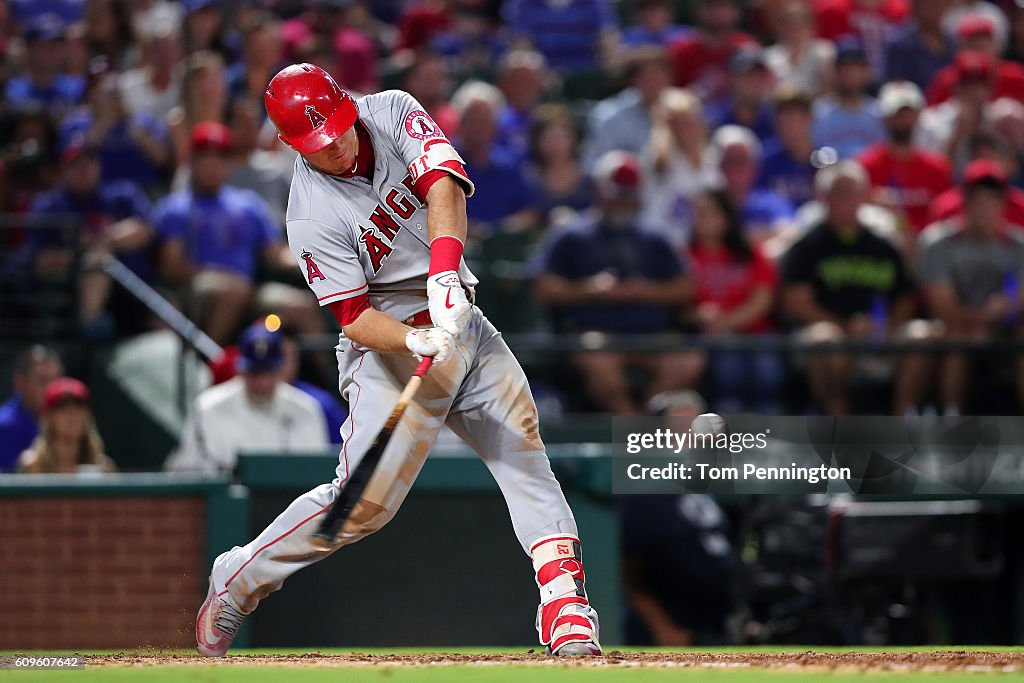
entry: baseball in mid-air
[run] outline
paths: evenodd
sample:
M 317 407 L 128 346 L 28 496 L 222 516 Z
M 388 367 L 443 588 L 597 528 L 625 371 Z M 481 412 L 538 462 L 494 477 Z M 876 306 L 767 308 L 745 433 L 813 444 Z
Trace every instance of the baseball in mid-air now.
M 726 423 L 723 417 L 715 413 L 704 413 L 695 417 L 691 424 L 691 431 L 696 434 L 711 434 L 716 435 L 724 434 L 726 430 Z

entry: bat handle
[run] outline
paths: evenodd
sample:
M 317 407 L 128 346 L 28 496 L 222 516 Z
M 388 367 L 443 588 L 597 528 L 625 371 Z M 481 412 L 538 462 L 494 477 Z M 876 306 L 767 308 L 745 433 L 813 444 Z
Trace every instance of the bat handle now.
M 430 356 L 427 356 L 422 359 L 412 374 L 412 377 L 416 377 L 423 378 L 432 365 L 434 358 Z

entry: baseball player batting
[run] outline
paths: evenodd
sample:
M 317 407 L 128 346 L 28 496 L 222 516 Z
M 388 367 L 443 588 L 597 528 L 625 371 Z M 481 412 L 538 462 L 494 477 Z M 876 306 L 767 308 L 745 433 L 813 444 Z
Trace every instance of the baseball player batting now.
M 496 329 L 473 303 L 476 280 L 461 257 L 467 228 L 466 200 L 475 190 L 459 155 L 420 104 L 406 92 L 388 91 L 354 100 L 325 71 L 308 63 L 283 68 L 271 81 L 265 93 L 265 106 L 283 141 L 298 152 L 287 210 L 287 238 L 299 267 L 320 303 L 330 308 L 342 329 L 337 349 L 341 394 L 350 407 L 335 479 L 300 496 L 252 542 L 219 555 L 211 571 L 209 593 L 197 616 L 197 644 L 202 655 L 224 656 L 243 619 L 293 573 L 382 528 L 398 511 L 422 466 L 441 426 L 446 424 L 479 454 L 502 490 L 519 543 L 531 558 L 541 596 L 536 625 L 541 643 L 551 655 L 600 655 L 598 615 L 587 599 L 577 526 L 548 461 L 538 430 L 537 413 L 524 372 Z M 313 538 L 319 522 L 374 439 L 422 357 L 435 359 L 394 433 L 376 471 L 333 544 L 325 548 Z

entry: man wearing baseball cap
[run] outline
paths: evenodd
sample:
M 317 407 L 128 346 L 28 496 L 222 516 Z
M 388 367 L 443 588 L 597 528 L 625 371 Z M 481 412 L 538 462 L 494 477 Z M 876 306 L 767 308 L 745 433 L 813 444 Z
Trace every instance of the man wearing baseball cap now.
M 751 129 L 763 143 L 774 135 L 773 121 L 774 117 L 770 100 L 771 96 L 772 75 L 765 61 L 762 50 L 758 47 L 746 47 L 736 51 L 729 60 L 727 81 L 726 103 L 719 106 L 708 106 L 708 118 L 712 129 L 716 129 L 724 125 L 740 125 Z
M 1010 97 L 1020 100 L 1024 98 L 1024 66 L 1012 61 L 1001 59 L 1001 46 L 996 34 L 997 28 L 992 18 L 981 14 L 976 13 L 965 15 L 957 22 L 955 35 L 957 39 L 958 50 L 957 59 L 953 63 L 939 71 L 927 88 L 927 97 L 929 105 L 939 104 L 953 96 L 964 69 L 959 59 L 960 55 L 967 54 L 984 55 L 989 61 L 988 67 L 991 71 L 992 87 L 991 98 Z
M 153 214 L 153 227 L 161 239 L 160 264 L 163 272 L 186 292 L 186 304 L 201 321 L 204 331 L 221 345 L 229 343 L 240 327 L 251 306 L 263 309 L 281 309 L 284 317 L 303 331 L 313 333 L 323 330 L 316 312 L 297 289 L 277 284 L 258 286 L 255 280 L 261 265 L 280 272 L 294 272 L 294 262 L 282 236 L 282 231 L 262 198 L 254 192 L 227 185 L 228 155 L 232 148 L 232 137 L 229 129 L 219 122 L 205 121 L 197 124 L 191 134 L 190 187 L 171 194 L 158 203 Z
M 232 473 L 239 452 L 248 447 L 287 453 L 318 452 L 327 447 L 327 429 L 322 409 L 314 398 L 283 381 L 284 355 L 282 334 L 278 331 L 270 331 L 262 319 L 246 329 L 239 341 L 238 376 L 205 390 L 196 398 L 178 447 L 165 464 L 165 470 Z
M 1007 170 L 1007 174 L 1011 175 L 1016 162 L 1012 145 L 1005 138 L 994 131 L 984 131 L 972 137 L 970 144 L 970 155 L 972 160 L 986 159 L 998 162 Z M 954 185 L 934 199 L 929 208 L 929 219 L 932 223 L 946 220 L 962 213 L 964 204 L 964 194 L 962 186 Z M 1004 219 L 1016 229 L 1024 229 L 1024 190 L 1011 184 L 1007 185 L 1007 198 L 1004 211 Z
M 813 128 L 815 144 L 820 147 L 832 147 L 840 159 L 853 157 L 866 147 L 879 141 L 885 133 L 879 118 L 876 100 L 866 92 L 873 78 L 867 51 L 861 42 L 847 39 L 838 44 L 834 63 L 835 73 L 832 91 L 814 102 L 814 124 Z
M 62 72 L 67 53 L 66 31 L 67 26 L 60 16 L 53 13 L 44 13 L 30 20 L 24 33 L 26 49 L 24 60 L 25 75 L 14 76 L 7 82 L 4 96 L 9 106 L 41 106 L 47 108 L 54 116 L 58 116 L 81 101 L 85 85 L 83 77 L 70 75 Z
M 929 202 L 952 185 L 952 169 L 948 160 L 936 152 L 920 147 L 914 143 L 913 137 L 919 114 L 924 104 L 924 98 L 919 88 L 908 80 L 884 84 L 879 94 L 879 109 L 885 125 L 886 139 L 864 151 L 858 159 L 870 178 L 872 201 L 892 209 L 914 235 L 928 224 Z
M 965 168 L 963 182 L 964 201 L 963 214 L 930 226 L 920 237 L 918 268 L 931 311 L 944 325 L 946 335 L 953 339 L 982 341 L 1007 336 L 1019 337 L 1023 331 L 1024 299 L 1021 286 L 1024 276 L 1024 236 L 1007 224 L 1003 216 L 1008 186 L 1007 172 L 998 162 L 990 159 L 976 159 Z M 947 414 L 960 414 L 969 408 L 965 402 L 970 374 L 970 355 L 951 352 L 944 357 L 940 380 L 939 393 Z M 1024 357 L 1017 355 L 1016 362 L 1018 397 L 1024 400 Z
M 576 332 L 647 333 L 668 332 L 680 307 L 690 299 L 691 283 L 669 243 L 660 235 L 646 230 L 639 224 L 640 170 L 635 156 L 622 152 L 609 152 L 599 159 L 595 168 L 599 213 L 595 219 L 583 221 L 558 234 L 539 257 L 536 297 L 555 311 L 563 327 Z M 610 351 L 580 354 L 575 360 L 581 369 L 590 399 L 603 409 L 616 414 L 640 414 L 641 406 L 631 395 L 626 377 L 627 368 L 640 365 L 650 370 L 653 379 L 645 398 L 663 391 L 684 389 L 697 381 L 704 362 L 700 353 L 683 351 L 637 357 Z

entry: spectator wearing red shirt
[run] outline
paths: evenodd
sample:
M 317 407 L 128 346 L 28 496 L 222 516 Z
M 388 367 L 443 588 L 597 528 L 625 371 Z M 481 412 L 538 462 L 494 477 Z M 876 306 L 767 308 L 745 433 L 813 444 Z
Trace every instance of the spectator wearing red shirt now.
M 988 59 L 992 73 L 992 82 L 993 86 L 990 98 L 1010 97 L 1019 100 L 1024 100 L 1024 65 L 999 58 L 1000 49 L 994 22 L 988 17 L 978 14 L 964 16 L 957 26 L 956 34 L 958 42 L 959 52 L 954 63 L 940 70 L 929 85 L 927 91 L 927 98 L 930 106 L 946 101 L 953 95 L 962 67 L 958 68 L 961 54 L 966 52 L 983 54 Z
M 1007 153 L 1008 145 L 1005 139 L 994 133 L 982 133 L 975 136 L 971 143 L 971 160 L 983 159 L 998 162 L 1005 168 L 1009 168 L 1016 161 Z M 961 214 L 964 206 L 964 194 L 961 187 L 951 187 L 936 198 L 929 206 L 929 222 L 938 222 L 947 220 Z M 1024 230 L 1024 189 L 1009 185 L 1007 189 L 1007 193 L 1003 216 L 1007 223 Z
M 873 201 L 891 209 L 915 235 L 929 223 L 929 205 L 934 198 L 952 185 L 952 170 L 950 162 L 940 154 L 920 147 L 913 143 L 913 134 L 924 100 L 920 89 L 908 80 L 885 84 L 880 92 L 879 105 L 888 139 L 865 150 L 858 159 L 869 175 Z
M 884 72 L 885 49 L 888 43 L 895 39 L 910 13 L 908 0 L 810 0 L 818 37 L 833 40 L 845 37 L 856 37 L 866 50 L 874 79 L 882 79 Z
M 740 215 L 722 190 L 707 190 L 694 197 L 692 240 L 687 251 L 695 290 L 695 298 L 698 328 L 706 335 L 744 334 L 761 334 L 772 330 L 771 316 L 774 306 L 778 279 L 774 264 L 747 240 Z M 713 384 L 716 410 L 725 413 L 752 409 L 767 414 L 782 413 L 780 397 L 784 376 L 782 358 L 774 351 L 716 351 L 711 354 L 709 368 Z
M 670 56 L 673 66 L 675 84 L 679 86 L 694 86 L 705 98 L 713 103 L 723 103 L 727 93 L 727 80 L 729 63 L 734 53 L 743 48 L 757 48 L 758 44 L 753 37 L 735 29 L 740 17 L 739 8 L 735 0 L 700 0 L 697 10 L 697 30 L 689 36 L 677 41 L 670 46 Z

